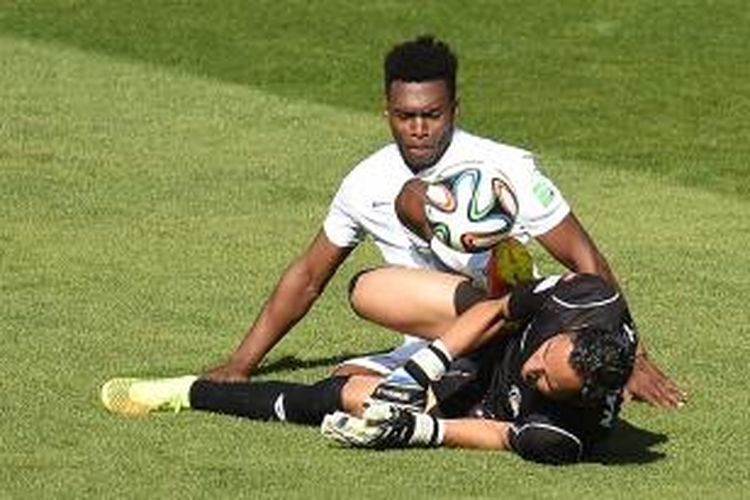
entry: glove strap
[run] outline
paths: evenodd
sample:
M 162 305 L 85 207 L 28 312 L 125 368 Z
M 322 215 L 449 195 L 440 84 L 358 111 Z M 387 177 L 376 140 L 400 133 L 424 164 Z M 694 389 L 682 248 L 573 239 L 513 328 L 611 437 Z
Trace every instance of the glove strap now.
M 444 421 L 427 414 L 413 414 L 414 418 L 414 430 L 408 442 L 409 446 L 419 446 L 436 447 L 442 445 L 444 438 Z
M 452 360 L 451 355 L 442 341 L 438 339 L 413 355 L 404 366 L 404 370 L 423 388 L 427 388 L 431 382 L 438 380 L 447 370 Z

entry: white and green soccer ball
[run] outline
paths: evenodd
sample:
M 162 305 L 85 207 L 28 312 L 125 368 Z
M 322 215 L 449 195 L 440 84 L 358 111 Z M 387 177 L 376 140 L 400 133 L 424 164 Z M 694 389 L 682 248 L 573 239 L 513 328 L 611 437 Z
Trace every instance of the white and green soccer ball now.
M 515 221 L 518 209 L 516 197 L 507 180 L 499 170 L 485 163 L 475 162 L 468 162 L 449 169 L 429 182 L 426 193 L 425 210 L 428 223 L 432 229 L 435 237 L 448 246 L 460 252 L 473 253 L 485 251 L 493 247 L 508 235 Z

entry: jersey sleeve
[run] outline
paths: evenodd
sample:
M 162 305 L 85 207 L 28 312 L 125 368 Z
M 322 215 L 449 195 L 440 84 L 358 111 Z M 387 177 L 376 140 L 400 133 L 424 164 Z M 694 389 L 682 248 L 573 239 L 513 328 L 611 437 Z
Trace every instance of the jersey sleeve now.
M 528 320 L 539 310 L 555 288 L 562 276 L 556 275 L 515 286 L 511 291 L 508 307 L 509 320 Z
M 573 463 L 580 461 L 584 452 L 584 445 L 581 439 L 570 431 L 557 424 L 549 418 L 540 414 L 531 414 L 520 421 L 512 424 L 509 430 L 509 440 L 512 450 L 526 460 L 542 463 L 559 465 Z
M 328 213 L 323 224 L 324 231 L 329 240 L 337 246 L 343 248 L 353 247 L 359 244 L 365 237 L 365 232 L 360 222 L 359 211 L 356 202 L 357 198 L 353 178 L 349 175 L 341 184 L 329 207 Z
M 559 224 L 570 212 L 570 207 L 555 184 L 540 170 L 533 156 L 529 154 L 523 157 L 521 161 L 524 173 L 517 179 L 516 192 L 519 206 L 518 221 L 524 232 L 533 237 L 543 235 Z

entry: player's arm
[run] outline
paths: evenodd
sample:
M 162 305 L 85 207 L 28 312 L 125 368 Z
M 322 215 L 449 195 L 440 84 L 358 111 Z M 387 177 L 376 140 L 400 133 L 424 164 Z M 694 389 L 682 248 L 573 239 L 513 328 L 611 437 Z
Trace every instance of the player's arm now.
M 616 285 L 616 279 L 607 261 L 576 217 L 573 212 L 569 212 L 560 223 L 545 233 L 536 237 L 537 241 L 557 260 L 567 268 L 575 272 L 596 274 L 602 277 L 612 284 Z
M 481 419 L 457 419 L 455 420 L 443 420 L 444 430 L 443 446 L 460 448 L 513 451 L 526 460 L 542 463 L 553 464 L 573 463 L 579 461 L 583 453 L 582 442 L 573 434 L 553 425 L 542 425 L 531 423 L 518 425 L 509 422 Z
M 479 419 L 442 420 L 444 427 L 444 438 L 443 442 L 445 446 L 465 448 L 513 451 L 526 460 L 542 463 L 553 464 L 573 463 L 580 460 L 584 452 L 583 442 L 574 434 L 550 422 L 536 422 L 532 420 L 519 423 Z
M 507 332 L 506 326 L 509 318 L 509 305 L 510 295 L 506 295 L 500 298 L 482 301 L 475 304 L 469 309 L 458 317 L 454 323 L 440 336 L 440 340 L 453 358 L 467 354 L 476 350 L 489 340 Z
M 430 241 L 433 235 L 433 231 L 429 225 L 426 215 L 425 210 L 426 193 L 428 185 L 425 181 L 417 178 L 413 178 L 404 184 L 396 199 L 395 205 L 397 216 L 402 224 L 425 241 Z
M 256 319 L 235 351 L 225 363 L 210 370 L 204 375 L 208 378 L 219 381 L 244 381 L 270 350 L 307 312 L 323 291 L 328 282 L 352 250 L 348 248 L 342 248 L 334 245 L 321 230 L 304 253 L 294 260 L 284 273 Z
M 506 422 L 486 419 L 453 419 L 443 420 L 444 428 L 444 438 L 443 445 L 448 447 L 459 448 L 495 450 L 510 450 L 509 434 L 510 424 Z
M 368 407 L 362 419 L 340 411 L 325 417 L 321 426 L 322 435 L 347 445 L 364 448 L 380 449 L 414 447 L 432 447 L 443 446 L 457 448 L 513 451 L 526 460 L 550 464 L 564 464 L 579 461 L 583 453 L 582 443 L 575 435 L 554 425 L 531 423 L 521 424 L 485 419 L 440 419 L 425 413 L 414 413 L 402 408 L 384 406 Z
M 367 402 L 368 405 L 392 405 L 409 408 L 416 411 L 424 411 L 427 404 L 427 393 L 429 386 L 439 380 L 449 368 L 452 360 L 476 350 L 491 339 L 515 333 L 515 329 L 507 328 L 509 321 L 524 319 L 537 308 L 557 281 L 555 277 L 516 287 L 511 293 L 497 299 L 488 299 L 475 304 L 460 316 L 438 339 L 419 350 L 407 360 L 405 364 L 392 372 L 375 388 Z

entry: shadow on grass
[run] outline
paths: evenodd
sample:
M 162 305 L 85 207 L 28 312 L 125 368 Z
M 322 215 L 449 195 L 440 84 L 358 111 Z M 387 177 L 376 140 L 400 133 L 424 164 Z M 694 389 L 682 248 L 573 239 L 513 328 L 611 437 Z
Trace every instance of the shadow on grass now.
M 608 465 L 644 464 L 654 462 L 666 458 L 665 452 L 651 450 L 652 447 L 665 443 L 668 439 L 665 434 L 657 433 L 637 427 L 622 419 L 617 424 L 610 438 L 601 444 L 595 447 L 587 461 Z
M 345 352 L 338 355 L 320 358 L 310 359 L 301 359 L 293 355 L 284 356 L 276 360 L 264 364 L 253 373 L 260 375 L 264 375 L 287 371 L 293 371 L 301 369 L 317 368 L 323 366 L 330 366 L 332 371 L 335 365 L 350 359 L 357 357 L 373 354 L 372 352 L 366 353 L 353 353 Z

